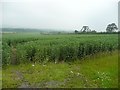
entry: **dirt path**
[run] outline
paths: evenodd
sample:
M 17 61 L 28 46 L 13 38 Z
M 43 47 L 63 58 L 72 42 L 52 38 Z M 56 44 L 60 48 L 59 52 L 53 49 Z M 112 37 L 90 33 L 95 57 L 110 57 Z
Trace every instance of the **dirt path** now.
M 83 83 L 84 88 L 91 87 L 93 87 L 91 83 L 91 85 L 90 85 L 87 79 L 83 74 L 79 73 L 79 75 L 73 74 L 69 74 L 68 78 L 64 79 L 64 81 L 63 82 L 59 81 L 52 80 L 50 81 L 44 81 L 37 83 L 36 83 L 32 85 L 30 85 L 30 83 L 24 78 L 23 74 L 19 71 L 15 71 L 13 72 L 17 75 L 17 79 L 18 77 L 21 81 L 22 82 L 20 86 L 17 87 L 20 88 L 58 88 L 62 86 L 64 86 L 69 83 L 71 83 L 71 81 L 76 80 L 78 80 Z M 98 87 L 96 85 L 94 87 Z
M 15 72 L 17 76 L 22 82 L 23 83 L 19 86 L 17 87 L 20 88 L 30 88 L 30 85 L 28 81 L 26 80 L 25 79 L 21 72 L 19 71 L 15 71 Z

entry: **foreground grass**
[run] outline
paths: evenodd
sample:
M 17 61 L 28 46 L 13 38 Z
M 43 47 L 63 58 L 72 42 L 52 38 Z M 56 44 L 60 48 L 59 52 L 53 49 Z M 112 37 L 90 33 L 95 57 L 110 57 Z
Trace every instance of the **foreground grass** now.
M 93 88 L 114 88 L 118 87 L 118 53 L 116 52 L 111 53 L 113 54 L 109 54 L 94 56 L 91 58 L 89 58 L 89 57 L 84 60 L 79 60 L 69 63 L 58 63 L 56 64 L 52 63 L 48 63 L 44 65 L 42 64 L 35 64 L 33 67 L 32 64 L 23 64 L 14 66 L 12 65 L 4 67 L 2 73 L 3 73 L 2 82 L 3 80 L 2 84 L 3 88 L 47 88 L 45 87 L 52 88 Z
M 2 89 L 2 70 L 0 66 L 0 89 Z

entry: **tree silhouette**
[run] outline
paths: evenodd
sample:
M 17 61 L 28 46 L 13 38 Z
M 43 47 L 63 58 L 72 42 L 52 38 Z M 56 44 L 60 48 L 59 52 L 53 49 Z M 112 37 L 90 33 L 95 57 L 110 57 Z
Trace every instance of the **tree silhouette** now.
M 110 24 L 109 24 L 106 29 L 106 32 L 112 33 L 110 32 L 116 32 L 114 31 L 118 29 L 116 24 L 114 23 Z
M 78 33 L 77 29 L 76 31 L 75 29 L 75 33 Z

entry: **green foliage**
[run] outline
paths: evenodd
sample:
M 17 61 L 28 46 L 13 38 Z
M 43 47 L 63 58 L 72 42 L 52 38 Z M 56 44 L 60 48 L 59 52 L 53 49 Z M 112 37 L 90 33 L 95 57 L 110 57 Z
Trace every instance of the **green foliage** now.
M 36 51 L 37 50 L 33 47 L 28 47 L 26 51 L 27 55 L 26 53 L 26 58 L 30 60 L 31 61 L 33 61 Z
M 3 59 L 2 57 L 3 63 L 4 65 L 9 64 L 12 60 L 14 58 L 14 60 L 18 60 L 16 61 L 20 63 L 31 62 L 45 62 L 49 61 L 54 62 L 69 62 L 77 59 L 81 59 L 84 58 L 89 55 L 94 55 L 95 53 L 102 52 L 110 52 L 110 53 L 115 50 L 118 49 L 118 38 L 117 34 L 101 34 L 97 35 L 97 34 L 81 35 L 77 34 L 65 35 L 49 35 L 31 34 L 25 34 L 18 33 L 14 34 L 4 34 L 3 37 L 3 43 L 2 41 L 3 48 L 2 46 L 3 52 Z M 17 54 L 15 54 L 11 52 L 12 48 L 14 48 L 16 53 Z M 14 57 L 13 58 L 9 58 L 12 57 Z M 17 56 L 14 56 L 15 55 Z
M 46 64 L 45 65 L 37 63 L 32 66 L 33 63 L 22 64 L 18 65 L 10 65 L 3 67 L 2 72 L 2 84 L 3 88 L 19 88 L 17 87 L 26 88 L 117 88 L 118 86 L 118 51 L 117 53 L 116 51 L 111 54 L 107 53 L 97 53 L 96 55 L 88 57 L 84 60 L 81 61 L 77 60 L 73 62 L 70 62 L 70 64 L 66 63 L 58 63 L 56 64 L 49 62 Z

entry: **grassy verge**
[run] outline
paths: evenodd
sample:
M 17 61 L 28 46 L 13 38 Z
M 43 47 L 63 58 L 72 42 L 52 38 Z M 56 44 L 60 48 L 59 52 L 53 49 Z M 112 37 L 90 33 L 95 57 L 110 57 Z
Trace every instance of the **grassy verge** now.
M 2 75 L 3 73 L 2 82 L 3 80 L 2 84 L 3 88 L 44 88 L 48 87 L 49 88 L 70 88 L 68 87 L 75 88 L 114 88 L 118 87 L 118 53 L 116 52 L 111 53 L 113 54 L 98 55 L 95 57 L 89 57 L 84 60 L 79 60 L 69 63 L 60 63 L 54 64 L 56 63 L 50 63 L 50 62 L 44 65 L 42 64 L 37 64 L 39 63 L 33 65 L 32 63 L 27 64 L 15 65 L 11 65 L 4 67 L 3 66 Z

